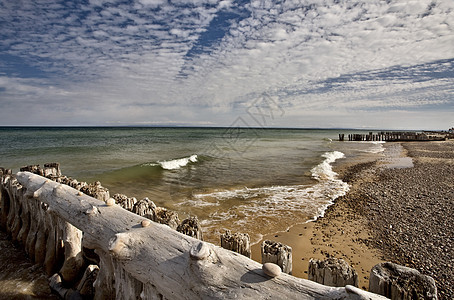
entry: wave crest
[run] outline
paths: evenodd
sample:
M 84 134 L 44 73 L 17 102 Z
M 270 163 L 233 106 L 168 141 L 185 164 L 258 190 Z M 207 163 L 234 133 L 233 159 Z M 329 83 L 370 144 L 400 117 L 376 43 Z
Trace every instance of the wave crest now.
M 168 170 L 176 170 L 188 165 L 188 164 L 197 162 L 198 160 L 198 155 L 195 154 L 188 157 L 186 157 L 175 159 L 169 160 L 159 161 L 152 163 L 148 163 L 141 166 L 150 166 L 154 167 L 155 166 L 159 166 L 163 169 Z

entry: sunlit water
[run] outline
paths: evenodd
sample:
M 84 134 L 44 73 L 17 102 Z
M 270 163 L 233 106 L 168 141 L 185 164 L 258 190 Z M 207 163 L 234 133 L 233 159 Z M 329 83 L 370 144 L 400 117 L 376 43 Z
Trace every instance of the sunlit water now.
M 348 191 L 348 185 L 339 179 L 333 169 L 333 164 L 348 160 L 354 160 L 361 155 L 383 151 L 381 143 L 339 142 L 335 139 L 341 131 L 333 130 L 206 128 L 1 128 L 0 133 L 0 166 L 12 168 L 15 173 L 22 166 L 29 164 L 43 164 L 47 162 L 59 162 L 64 174 L 82 181 L 100 181 L 112 193 L 121 193 L 140 199 L 147 196 L 158 205 L 177 211 L 181 219 L 195 214 L 202 223 L 204 239 L 219 244 L 219 234 L 227 230 L 249 233 L 253 242 L 257 242 L 262 235 L 283 230 L 297 223 L 303 223 L 319 216 L 334 199 Z

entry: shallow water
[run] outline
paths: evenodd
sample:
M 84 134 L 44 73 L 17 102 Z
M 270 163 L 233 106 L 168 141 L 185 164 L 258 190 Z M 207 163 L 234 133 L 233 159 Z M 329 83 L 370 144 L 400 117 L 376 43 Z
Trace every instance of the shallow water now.
M 323 130 L 232 128 L 0 128 L 0 166 L 12 168 L 15 173 L 22 165 L 60 162 L 63 173 L 81 181 L 99 181 L 113 193 L 121 193 L 138 198 L 148 197 L 158 205 L 177 211 L 181 218 L 195 214 L 202 222 L 205 240 L 217 243 L 221 232 L 227 229 L 237 232 L 246 232 L 250 234 L 253 242 L 258 241 L 262 235 L 284 230 L 297 223 L 303 223 L 319 216 L 334 199 L 348 191 L 348 186 L 337 178 L 332 166 L 343 160 L 354 160 L 363 155 L 371 155 L 383 151 L 382 143 L 346 142 L 336 142 L 339 130 Z
M 21 248 L 15 247 L 4 232 L 0 231 L 0 269 L 2 270 L 0 273 L 0 299 L 59 299 L 51 293 L 47 279 L 42 270 L 39 266 L 35 265 L 27 258 L 25 253 Z

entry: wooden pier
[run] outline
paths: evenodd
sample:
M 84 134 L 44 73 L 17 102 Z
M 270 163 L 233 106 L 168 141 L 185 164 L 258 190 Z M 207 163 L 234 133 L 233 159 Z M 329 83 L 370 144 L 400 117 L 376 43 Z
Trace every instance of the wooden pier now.
M 378 133 L 370 132 L 367 134 L 363 133 L 357 134 L 348 134 L 347 136 L 344 134 L 339 134 L 339 141 L 345 141 L 345 137 L 349 141 L 381 141 L 388 142 L 411 141 L 442 141 L 452 137 L 448 132 L 430 132 L 426 131 L 420 132 L 381 132 L 376 132 Z

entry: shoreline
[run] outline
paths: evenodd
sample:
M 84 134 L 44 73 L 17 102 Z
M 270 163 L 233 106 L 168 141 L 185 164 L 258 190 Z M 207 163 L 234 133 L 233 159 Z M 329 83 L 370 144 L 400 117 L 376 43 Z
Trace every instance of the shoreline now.
M 369 246 L 366 241 L 371 239 L 371 233 L 367 228 L 367 220 L 353 210 L 348 204 L 352 195 L 354 195 L 359 184 L 358 180 L 362 181 L 366 178 L 370 178 L 370 167 L 382 158 L 378 156 L 366 156 L 356 163 L 349 161 L 337 164 L 335 170 L 339 178 L 350 185 L 350 189 L 346 195 L 336 198 L 333 203 L 326 209 L 323 215 L 315 220 L 311 220 L 305 223 L 294 225 L 286 231 L 265 235 L 260 242 L 252 245 L 252 259 L 261 262 L 260 244 L 266 239 L 276 241 L 292 247 L 293 265 L 292 275 L 303 278 L 308 280 L 308 265 L 311 258 L 323 260 L 329 257 L 344 258 L 358 273 L 358 283 L 360 288 L 367 290 L 370 270 L 375 265 L 383 261 L 379 251 Z M 355 180 L 350 178 L 355 176 Z
M 367 290 L 370 271 L 375 264 L 386 261 L 390 261 L 416 269 L 422 273 L 433 277 L 437 284 L 439 299 L 452 299 L 454 295 L 452 269 L 454 265 L 454 255 L 451 249 L 454 235 L 454 219 L 450 212 L 454 206 L 453 175 L 454 157 L 454 140 L 441 142 L 401 142 L 384 144 L 385 150 L 383 156 L 337 165 L 335 170 L 341 179 L 350 184 L 350 191 L 344 196 L 339 197 L 326 211 L 324 217 L 320 217 L 316 221 L 294 226 L 287 231 L 265 236 L 262 240 L 268 239 L 281 242 L 292 247 L 293 261 L 293 275 L 307 279 L 308 262 L 310 258 L 324 259 L 330 256 L 345 259 L 358 273 L 359 288 Z M 252 245 L 252 259 L 260 261 L 260 243 Z

